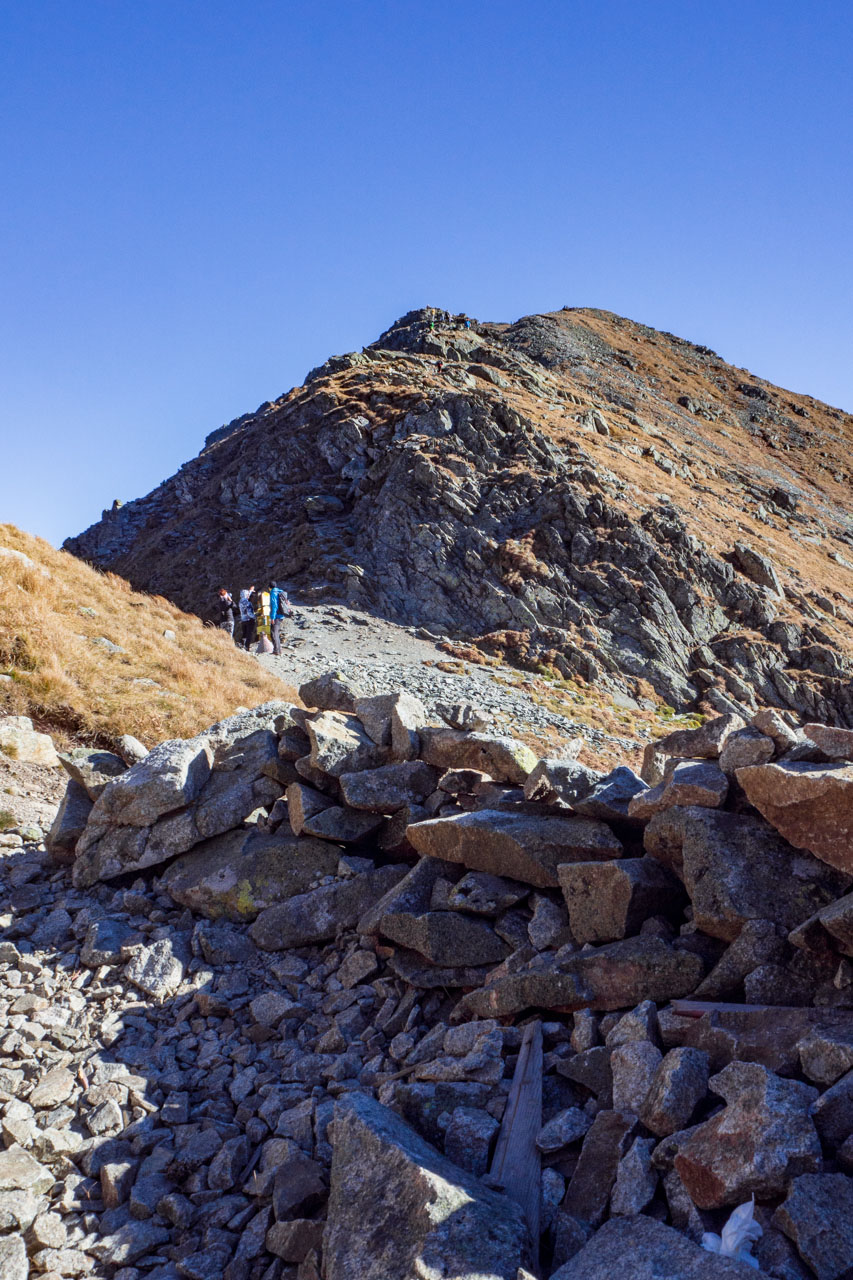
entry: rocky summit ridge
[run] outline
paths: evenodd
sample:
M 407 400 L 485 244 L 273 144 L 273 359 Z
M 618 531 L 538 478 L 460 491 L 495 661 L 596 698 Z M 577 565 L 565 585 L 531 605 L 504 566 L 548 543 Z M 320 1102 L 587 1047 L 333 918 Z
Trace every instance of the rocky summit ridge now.
M 711 350 L 602 311 L 568 308 L 505 325 L 470 321 L 428 308 L 408 313 L 363 351 L 332 358 L 308 375 L 303 385 L 210 434 L 201 453 L 150 494 L 104 513 L 102 520 L 64 546 L 75 554 L 202 614 L 220 581 L 283 579 L 309 597 L 332 598 L 446 637 L 458 649 L 476 648 L 671 706 L 752 715 L 762 704 L 790 710 L 802 718 L 853 726 L 850 666 L 853 638 L 853 520 L 848 509 L 853 418 L 810 397 L 783 390 L 726 363 Z

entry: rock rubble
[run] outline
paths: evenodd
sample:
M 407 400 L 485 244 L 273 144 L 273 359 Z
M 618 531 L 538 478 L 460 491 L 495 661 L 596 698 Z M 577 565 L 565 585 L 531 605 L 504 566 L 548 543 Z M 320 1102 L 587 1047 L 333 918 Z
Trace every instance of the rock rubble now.
M 754 1195 L 763 1235 L 754 1251 L 766 1275 L 844 1277 L 853 1266 L 849 1221 L 853 1190 L 853 878 L 826 858 L 819 838 L 798 849 L 749 805 L 743 770 L 801 764 L 847 770 L 838 742 L 800 731 L 792 722 L 745 724 L 727 715 L 653 743 L 638 776 L 623 768 L 603 777 L 568 760 L 536 761 L 520 742 L 431 723 L 409 694 L 363 699 L 340 681 L 320 709 L 271 704 L 230 717 L 189 742 L 164 743 L 130 767 L 85 748 L 60 755 L 70 789 L 89 803 L 84 829 L 73 839 L 65 803 L 50 832 L 1 837 L 4 875 L 0 974 L 0 1263 L 9 1277 L 106 1275 L 113 1280 L 341 1280 L 438 1274 L 449 1277 L 741 1276 L 752 1268 L 700 1248 L 703 1232 L 719 1232 L 730 1209 Z M 492 1174 L 496 1143 L 509 1144 L 521 1103 L 506 1107 L 526 1028 L 538 1025 L 543 1046 L 525 1185 L 540 1188 L 536 1215 Z M 665 787 L 681 766 L 716 770 L 728 784 L 685 795 Z M 339 833 L 357 815 L 376 821 L 350 840 Z M 476 725 L 477 714 L 455 707 L 448 718 Z M 762 763 L 742 766 L 741 741 Z

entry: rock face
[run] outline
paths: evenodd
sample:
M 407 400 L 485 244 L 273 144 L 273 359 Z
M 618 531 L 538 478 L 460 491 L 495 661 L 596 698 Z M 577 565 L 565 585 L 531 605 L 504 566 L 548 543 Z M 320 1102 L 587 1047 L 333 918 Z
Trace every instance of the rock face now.
M 558 872 L 561 887 L 567 904 L 572 935 L 578 943 L 610 942 L 637 932 L 645 919 L 652 914 L 668 915 L 676 912 L 683 902 L 684 892 L 676 877 L 652 858 L 633 859 L 621 858 L 607 863 L 577 862 L 560 865 Z
M 48 847 L 57 862 L 73 862 L 77 845 L 86 827 L 92 808 L 92 802 L 83 786 L 71 779 L 68 786 L 48 836 Z
M 238 830 L 213 838 L 172 862 L 161 881 L 173 900 L 208 918 L 250 922 L 264 909 L 313 888 L 319 878 L 337 873 L 340 852 L 327 842 L 310 838 L 282 837 L 261 832 Z
M 311 743 L 310 762 L 313 767 L 333 777 L 337 777 L 344 773 L 372 769 L 384 763 L 387 753 L 371 739 L 356 716 L 336 711 L 326 711 L 306 719 L 305 726 Z
M 770 593 L 778 598 L 782 598 L 784 594 L 779 578 L 774 566 L 769 558 L 757 552 L 751 547 L 741 542 L 736 542 L 734 549 L 735 560 L 744 574 L 753 581 L 766 588 Z
M 817 746 L 823 754 L 831 760 L 850 760 L 853 756 L 853 731 L 821 724 L 808 723 L 803 726 L 802 731 L 806 738 Z
M 853 726 L 848 669 L 851 622 L 828 554 L 850 557 L 846 514 L 821 455 L 850 439 L 849 419 L 818 402 L 751 381 L 703 348 L 604 312 L 571 309 L 506 324 L 474 323 L 469 330 L 427 308 L 404 315 L 363 352 L 332 358 L 292 391 L 210 434 L 202 453 L 150 494 L 112 510 L 65 549 L 197 612 L 206 611 L 219 583 L 239 564 L 248 581 L 284 577 L 292 584 L 324 590 L 383 616 L 502 651 L 520 648 L 530 658 L 622 691 L 643 679 L 676 708 L 691 706 L 705 694 L 793 709 L 801 717 Z M 790 538 L 790 553 L 769 556 L 758 535 L 742 542 L 740 529 L 755 517 L 756 504 L 777 545 Z M 717 522 L 726 557 L 711 548 L 694 505 Z M 685 503 L 685 487 L 701 494 L 701 504 Z
M 206 840 L 229 830 L 256 805 L 259 795 L 280 795 L 282 788 L 263 773 L 277 758 L 276 725 L 283 729 L 290 721 L 290 705 L 272 702 L 214 725 L 205 735 L 189 740 L 174 740 L 157 745 L 144 758 L 101 789 L 76 850 L 74 881 L 80 887 L 167 861 Z
M 789 938 L 793 945 L 820 952 L 828 947 L 844 955 L 853 955 L 853 894 L 847 894 L 822 908 L 790 933 Z
M 408 829 L 407 836 L 419 853 L 453 862 L 458 862 L 469 868 L 520 880 L 537 887 L 558 887 L 557 867 L 562 863 L 600 858 L 619 858 L 623 846 L 605 824 L 589 819 L 566 818 L 487 810 L 480 812 L 420 822 Z
M 806 849 L 825 862 L 849 874 L 853 874 L 853 765 L 843 764 L 826 766 L 806 763 L 767 763 L 737 770 L 737 778 L 749 800 L 788 841 L 797 848 Z
M 832 901 L 846 886 L 844 879 L 832 873 L 816 859 L 797 850 L 761 821 L 729 813 L 686 812 L 682 824 L 682 856 L 684 884 L 694 908 L 696 923 L 708 934 L 730 940 L 737 937 L 746 919 L 769 919 L 789 929 Z
M 687 1047 L 677 1047 L 670 1050 L 661 1061 L 652 1079 L 650 1088 L 643 1101 L 641 1111 L 643 1122 L 650 1131 L 660 1137 L 675 1133 L 688 1125 L 699 1102 L 705 1097 L 708 1085 L 709 1057 L 704 1051 Z
M 508 954 L 509 948 L 484 920 L 473 920 L 457 912 L 433 911 L 417 915 L 405 913 L 383 915 L 380 928 L 385 937 L 418 952 L 433 964 L 471 966 L 496 964 Z
M 630 1111 L 606 1110 L 599 1111 L 584 1138 L 578 1162 L 568 1186 L 564 1203 L 565 1210 L 575 1218 L 594 1226 L 599 1225 L 604 1219 L 620 1161 L 629 1149 L 636 1125 L 636 1118 Z
M 315 890 L 310 893 L 300 894 L 263 910 L 249 931 L 257 945 L 267 950 L 281 950 L 318 943 L 333 938 L 343 929 L 354 927 L 365 912 L 405 875 L 405 866 L 386 866 Z
M 751 1195 L 770 1196 L 783 1193 L 789 1178 L 819 1169 L 821 1160 L 820 1140 L 810 1115 L 818 1090 L 799 1082 L 784 1080 L 757 1064 L 733 1063 L 709 1081 L 710 1088 L 728 1102 L 723 1112 L 695 1129 L 674 1160 L 676 1169 L 695 1204 L 704 1210 L 740 1203 Z
M 736 774 L 738 769 L 762 764 L 772 759 L 775 749 L 774 740 L 751 726 L 732 734 L 721 751 L 719 762 L 721 770 L 729 777 Z
M 805 1174 L 793 1180 L 787 1196 L 774 1215 L 773 1222 L 794 1242 L 801 1257 L 820 1280 L 835 1280 L 849 1273 L 853 1265 L 853 1179 L 841 1174 Z
M 393 764 L 361 772 L 341 774 L 339 780 L 342 797 L 346 804 L 354 808 L 383 813 L 395 812 L 411 804 L 422 802 L 436 787 L 439 777 L 439 771 L 419 761 L 411 761 Z
M 674 758 L 667 762 L 663 780 L 652 789 L 639 793 L 632 798 L 628 807 L 628 816 L 636 820 L 647 820 L 662 810 L 675 806 L 696 806 L 715 809 L 724 805 L 728 792 L 728 780 L 716 763 L 702 759 L 696 761 Z
M 414 1276 L 485 1276 L 499 1280 L 516 1280 L 518 1269 L 527 1265 L 529 1243 L 521 1209 L 442 1157 L 391 1112 L 368 1099 L 353 1094 L 336 1108 L 328 1226 L 324 1238 L 324 1274 L 327 1280 L 408 1280 Z

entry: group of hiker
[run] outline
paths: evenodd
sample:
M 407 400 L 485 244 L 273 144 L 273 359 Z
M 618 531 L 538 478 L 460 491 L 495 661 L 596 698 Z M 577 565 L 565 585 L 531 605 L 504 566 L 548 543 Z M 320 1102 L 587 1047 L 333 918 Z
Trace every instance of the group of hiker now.
M 472 320 L 464 313 L 456 315 L 448 311 L 433 308 L 428 310 L 429 320 L 429 326 L 431 330 L 442 327 L 459 328 L 470 330 L 472 326 Z
M 274 580 L 267 591 L 257 591 L 254 585 L 241 589 L 237 602 L 226 587 L 219 588 L 217 600 L 217 625 L 233 637 L 238 647 L 248 650 L 255 644 L 277 655 L 281 655 L 281 626 L 284 618 L 291 615 L 293 610 L 285 590 Z

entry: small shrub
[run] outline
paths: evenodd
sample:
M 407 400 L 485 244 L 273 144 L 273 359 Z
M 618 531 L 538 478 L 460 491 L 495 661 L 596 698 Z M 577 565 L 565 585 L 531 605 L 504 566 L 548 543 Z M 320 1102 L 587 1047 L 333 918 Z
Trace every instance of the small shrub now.
M 37 658 L 32 654 L 27 638 L 19 634 L 4 634 L 0 631 L 0 659 L 7 674 L 15 675 L 15 668 L 21 671 L 35 671 L 38 666 Z
M 537 556 L 535 548 L 536 530 L 530 530 L 518 539 L 507 539 L 500 547 L 498 553 L 498 563 L 504 583 L 512 590 L 518 592 L 522 590 L 526 579 L 531 578 L 547 581 L 553 576 L 549 566 Z
M 14 826 L 17 825 L 16 820 L 11 810 L 5 809 L 0 809 L 0 831 L 5 831 Z

